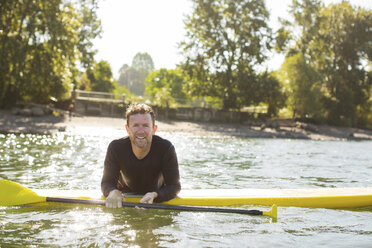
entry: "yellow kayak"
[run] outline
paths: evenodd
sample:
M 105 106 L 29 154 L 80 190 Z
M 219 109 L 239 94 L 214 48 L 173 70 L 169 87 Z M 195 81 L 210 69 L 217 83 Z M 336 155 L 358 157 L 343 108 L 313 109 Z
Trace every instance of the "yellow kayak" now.
M 278 206 L 286 206 L 316 208 L 349 208 L 372 207 L 372 187 L 361 187 L 359 188 L 317 188 L 295 189 L 226 189 L 182 190 L 177 198 L 161 203 L 164 204 L 178 205 L 199 206 L 221 206 L 244 205 L 260 205 L 271 206 L 275 204 Z M 47 196 L 75 198 L 80 199 L 97 199 L 104 200 L 100 191 L 77 191 L 33 190 L 38 194 Z M 127 202 L 139 202 L 142 196 L 138 195 L 125 194 L 125 198 Z
M 93 197 L 100 194 L 96 192 L 89 192 L 93 196 L 88 196 L 86 191 L 80 193 L 76 191 L 72 192 L 67 191 L 45 190 L 34 191 L 15 182 L 3 179 L 0 179 L 0 206 L 37 205 L 35 206 L 54 204 L 64 204 L 68 203 L 73 204 L 79 204 L 98 205 L 102 206 L 106 204 L 103 198 L 98 199 Z M 151 209 L 173 210 L 182 211 L 212 212 L 221 213 L 231 213 L 260 216 L 258 215 L 267 216 L 276 219 L 277 217 L 277 207 L 274 203 L 270 210 L 266 211 L 254 209 L 232 209 L 211 207 L 199 206 L 190 206 L 180 205 L 164 204 L 150 204 L 134 202 L 130 202 L 122 202 L 122 207 L 129 207 L 133 208 L 137 207 Z M 141 197 L 139 196 L 134 196 L 126 198 L 137 202 Z M 72 196 L 75 194 L 82 195 L 80 196 Z

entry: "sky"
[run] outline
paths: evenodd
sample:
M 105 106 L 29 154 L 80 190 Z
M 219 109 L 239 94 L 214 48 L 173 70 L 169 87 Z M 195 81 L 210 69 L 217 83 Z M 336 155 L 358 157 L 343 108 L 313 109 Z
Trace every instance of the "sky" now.
M 111 66 L 114 77 L 118 77 L 121 66 L 125 64 L 131 65 L 133 57 L 139 52 L 143 53 L 147 52 L 152 58 L 156 69 L 165 68 L 173 70 L 182 59 L 177 48 L 178 43 L 184 40 L 185 33 L 184 22 L 185 16 L 191 14 L 191 0 L 101 0 L 98 11 L 98 17 L 101 21 L 103 31 L 101 38 L 94 40 L 94 47 L 97 51 L 96 60 L 107 60 Z M 269 26 L 274 29 L 279 28 L 278 17 L 288 18 L 288 7 L 293 0 L 266 0 L 266 6 L 270 14 L 270 19 Z M 282 55 L 271 54 L 267 63 L 267 68 L 271 70 L 278 70 L 284 59 Z M 372 10 L 372 0 L 350 0 L 349 2 L 354 6 L 360 6 Z M 340 2 L 340 0 L 323 0 L 325 4 Z

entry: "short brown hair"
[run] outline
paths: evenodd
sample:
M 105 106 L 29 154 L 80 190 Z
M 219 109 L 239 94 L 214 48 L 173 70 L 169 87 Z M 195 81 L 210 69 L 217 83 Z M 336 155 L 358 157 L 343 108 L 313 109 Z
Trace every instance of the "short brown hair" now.
M 153 125 L 154 127 L 155 125 L 155 114 L 152 108 L 146 104 L 140 103 L 133 103 L 129 105 L 126 111 L 127 126 L 128 125 L 129 127 L 129 120 L 131 115 L 140 114 L 145 114 L 149 113 L 151 117 Z

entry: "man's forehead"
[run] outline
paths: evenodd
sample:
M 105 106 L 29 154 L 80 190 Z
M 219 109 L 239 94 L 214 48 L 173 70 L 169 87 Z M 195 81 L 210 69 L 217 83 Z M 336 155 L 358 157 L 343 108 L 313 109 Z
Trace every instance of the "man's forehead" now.
M 134 117 L 140 118 L 141 117 L 146 117 L 151 118 L 151 117 L 150 113 L 135 113 L 137 114 L 133 114 L 129 117 L 131 118 Z
M 136 113 L 138 114 L 134 114 L 129 117 L 129 121 L 131 122 L 133 121 L 137 122 L 139 121 L 143 122 L 144 121 L 148 122 L 152 122 L 150 113 Z

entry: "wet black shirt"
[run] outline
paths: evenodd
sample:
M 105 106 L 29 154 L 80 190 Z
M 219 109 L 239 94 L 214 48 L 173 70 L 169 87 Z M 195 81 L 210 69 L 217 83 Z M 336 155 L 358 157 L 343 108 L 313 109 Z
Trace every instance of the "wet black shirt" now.
M 131 143 L 129 137 L 122 138 L 111 142 L 108 148 L 104 164 L 104 171 L 101 184 L 102 193 L 107 197 L 110 191 L 114 189 L 118 189 L 124 192 L 131 192 L 140 194 L 144 194 L 148 192 L 157 192 L 158 196 L 153 202 L 161 202 L 169 200 L 175 197 L 181 189 L 177 157 L 174 146 L 169 141 L 158 136 L 154 135 L 152 141 L 150 152 L 141 160 L 137 159 L 132 150 Z M 124 177 L 124 181 L 121 175 L 121 171 Z

